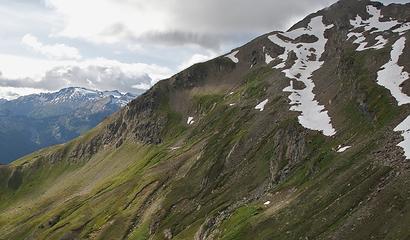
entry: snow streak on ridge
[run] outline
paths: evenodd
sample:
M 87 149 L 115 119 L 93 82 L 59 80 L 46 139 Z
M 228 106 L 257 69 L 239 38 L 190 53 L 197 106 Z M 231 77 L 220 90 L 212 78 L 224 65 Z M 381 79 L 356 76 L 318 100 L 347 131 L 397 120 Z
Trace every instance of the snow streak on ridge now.
M 390 90 L 392 96 L 396 99 L 399 106 L 410 103 L 410 97 L 402 92 L 402 88 L 400 86 L 404 81 L 409 79 L 409 73 L 403 70 L 404 68 L 398 65 L 398 63 L 400 56 L 403 52 L 405 45 L 406 37 L 401 37 L 393 44 L 390 58 L 389 62 L 382 66 L 382 69 L 378 72 L 378 76 L 377 80 L 378 84 L 383 86 Z M 409 116 L 395 128 L 393 131 L 400 132 L 404 139 L 404 140 L 397 145 L 398 146 L 404 149 L 406 159 L 410 159 L 410 116 Z
M 282 90 L 291 93 L 289 97 L 291 106 L 290 110 L 301 112 L 298 118 L 300 124 L 306 128 L 313 130 L 321 131 L 324 135 L 329 136 L 335 135 L 336 131 L 331 124 L 331 120 L 324 106 L 319 104 L 315 97 L 313 90 L 315 86 L 311 75 L 322 66 L 324 62 L 319 60 L 325 50 L 327 40 L 324 35 L 325 31 L 333 27 L 333 25 L 323 25 L 322 16 L 312 18 L 307 28 L 301 28 L 286 32 L 277 33 L 268 37 L 273 43 L 285 49 L 284 53 L 276 58 L 283 60 L 273 68 L 282 69 L 286 67 L 285 63 L 292 51 L 297 58 L 291 67 L 282 71 L 287 77 L 291 79 L 289 86 Z M 317 40 L 313 42 L 295 42 L 295 39 L 303 35 L 313 36 Z M 301 81 L 306 87 L 302 89 L 295 89 L 294 85 L 294 81 Z
M 238 63 L 239 61 L 239 60 L 236 56 L 239 52 L 239 50 L 235 50 L 237 51 L 234 51 L 224 56 L 230 59 L 235 63 Z
M 397 26 L 392 32 L 399 33 L 399 35 L 403 35 L 406 31 L 410 29 L 410 23 L 401 23 L 396 20 L 380 21 L 383 17 L 380 10 L 373 6 L 369 4 L 366 8 L 370 18 L 364 21 L 361 16 L 357 15 L 355 19 L 349 21 L 353 27 L 347 35 L 349 41 L 353 37 L 357 38 L 352 42 L 360 45 L 355 49 L 358 51 L 362 51 L 370 49 L 379 49 L 384 48 L 388 41 L 381 35 L 378 35 L 373 39 L 378 41 L 375 44 L 368 46 L 367 38 L 377 33 L 382 33 L 386 31 L 390 30 Z M 356 32 L 354 31 L 360 28 L 364 28 L 364 32 Z
M 409 116 L 395 128 L 394 131 L 399 132 L 401 132 L 402 137 L 403 135 L 404 140 L 397 145 L 398 146 L 404 149 L 404 154 L 406 158 L 406 159 L 410 160 L 410 116 Z
M 395 98 L 399 106 L 410 103 L 410 97 L 403 92 L 401 85 L 403 82 L 409 79 L 409 73 L 405 71 L 403 66 L 399 66 L 398 63 L 400 57 L 404 50 L 406 39 L 403 35 L 410 29 L 410 22 L 401 23 L 398 21 L 390 18 L 388 21 L 379 21 L 384 17 L 381 14 L 381 10 L 371 5 L 366 7 L 367 12 L 370 16 L 368 20 L 363 20 L 358 14 L 354 20 L 350 20 L 350 24 L 354 27 L 349 32 L 347 36 L 348 40 L 353 37 L 357 37 L 353 42 L 359 45 L 355 51 L 362 51 L 370 49 L 382 49 L 388 42 L 382 35 L 378 35 L 373 39 L 378 41 L 374 45 L 368 46 L 367 39 L 378 33 L 382 34 L 389 31 L 396 33 L 401 37 L 393 43 L 389 61 L 381 67 L 377 74 L 377 83 L 382 86 L 388 89 L 393 97 Z M 393 130 L 400 133 L 405 139 L 396 146 L 403 147 L 406 159 L 410 159 L 410 116 L 409 116 Z M 363 32 L 354 32 L 360 28 L 364 28 Z
M 401 85 L 405 80 L 409 79 L 409 73 L 403 71 L 404 67 L 398 65 L 399 58 L 403 51 L 405 47 L 405 41 L 406 41 L 405 37 L 401 37 L 393 44 L 389 62 L 382 66 L 381 70 L 378 71 L 377 82 L 379 85 L 383 86 L 389 90 L 398 103 L 399 107 L 401 105 L 410 103 L 410 97 L 402 92 L 402 88 Z

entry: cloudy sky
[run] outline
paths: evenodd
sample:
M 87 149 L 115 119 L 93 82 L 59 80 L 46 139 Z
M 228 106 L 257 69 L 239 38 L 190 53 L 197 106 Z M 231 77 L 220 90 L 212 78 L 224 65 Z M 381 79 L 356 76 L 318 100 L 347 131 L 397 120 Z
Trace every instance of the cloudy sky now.
M 134 92 L 148 88 L 157 81 L 170 76 L 191 64 L 209 59 L 227 52 L 261 34 L 275 30 L 285 30 L 298 20 L 310 13 L 332 4 L 336 0 L 254 0 L 206 0 L 200 1 L 184 0 L 23 0 L 0 0 L 0 98 L 11 99 L 21 95 L 45 91 L 53 91 L 70 86 L 78 86 L 102 90 L 119 90 L 125 92 Z M 407 0 L 385 1 L 383 3 L 398 2 L 407 2 Z

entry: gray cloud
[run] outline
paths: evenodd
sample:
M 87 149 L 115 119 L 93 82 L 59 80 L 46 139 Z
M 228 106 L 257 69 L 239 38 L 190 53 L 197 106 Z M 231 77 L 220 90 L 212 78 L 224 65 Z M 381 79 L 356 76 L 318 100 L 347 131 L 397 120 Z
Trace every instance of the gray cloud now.
M 142 86 L 151 86 L 152 80 L 150 76 L 146 73 L 131 74 L 127 73 L 118 67 L 112 67 L 91 65 L 86 67 L 78 66 L 64 66 L 52 68 L 44 74 L 40 81 L 29 78 L 11 79 L 6 78 L 0 74 L 0 87 L 29 88 L 40 89 L 44 89 L 52 91 L 71 86 L 76 87 L 78 86 L 92 89 L 109 90 L 117 90 L 125 92 L 139 93 L 144 89 L 132 88 L 137 85 Z
M 0 73 L 0 87 L 9 87 L 22 88 L 24 87 L 33 84 L 30 82 L 34 82 L 32 79 L 28 78 L 10 79 L 3 76 L 1 72 Z
M 199 45 L 205 48 L 211 49 L 215 49 L 219 50 L 221 45 L 222 41 L 230 37 L 225 36 L 210 34 L 201 34 L 192 32 L 174 31 L 168 32 L 151 32 L 143 35 L 139 40 L 145 43 L 151 43 L 164 45 L 171 46 L 177 46 L 187 44 Z
M 212 0 L 202 1 L 199 5 L 197 1 L 187 0 L 170 0 L 165 2 L 158 0 L 151 0 L 148 4 L 151 9 L 164 9 L 169 16 L 170 24 L 169 30 L 165 31 L 154 31 L 145 32 L 139 36 L 134 34 L 130 28 L 130 24 L 126 22 L 118 23 L 111 29 L 110 33 L 119 37 L 129 36 L 127 38 L 139 44 L 146 43 L 174 46 L 190 44 L 195 44 L 208 49 L 220 49 L 221 45 L 227 42 L 248 41 L 250 36 L 254 37 L 260 34 L 280 29 L 283 30 L 291 26 L 292 22 L 303 17 L 309 13 L 327 6 L 334 2 L 333 0 L 287 0 L 289 1 L 269 0 L 250 1 L 226 0 L 222 1 L 216 0 Z M 131 5 L 143 11 L 148 11 L 142 7 L 140 1 L 128 1 L 124 0 L 120 3 Z
M 223 39 L 229 39 L 228 35 L 225 36 L 212 34 L 204 34 L 192 32 L 186 32 L 177 30 L 173 31 L 168 31 L 164 32 L 158 31 L 153 31 L 147 32 L 140 36 L 135 35 L 125 24 L 119 23 L 115 23 L 104 30 L 102 34 L 106 36 L 112 36 L 110 37 L 120 36 L 125 39 L 131 42 L 136 43 L 139 45 L 151 44 L 165 46 L 195 45 L 201 46 L 205 48 L 214 49 L 219 49 L 221 43 Z
M 143 19 L 138 21 L 132 17 L 128 18 L 120 18 L 113 15 L 113 23 L 99 34 L 103 36 L 117 39 L 130 41 L 135 44 L 142 45 L 150 44 L 166 46 L 198 45 L 207 49 L 218 49 L 226 43 L 237 43 L 249 40 L 249 36 L 254 37 L 264 33 L 276 30 L 285 30 L 308 14 L 332 4 L 336 0 L 289 0 L 285 1 L 279 0 L 260 0 L 256 1 L 240 0 L 208 0 L 200 2 L 189 0 L 152 0 L 148 1 L 138 0 L 102 0 L 106 3 L 127 9 L 132 9 L 136 15 L 147 16 Z M 394 1 L 384 0 L 386 4 Z M 393 2 L 406 2 L 398 0 Z

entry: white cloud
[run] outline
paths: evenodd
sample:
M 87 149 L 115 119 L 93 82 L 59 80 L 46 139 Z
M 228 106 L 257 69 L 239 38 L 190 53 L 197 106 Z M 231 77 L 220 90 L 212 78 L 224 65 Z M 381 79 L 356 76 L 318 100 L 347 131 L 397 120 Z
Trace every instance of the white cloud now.
M 65 20 L 65 27 L 60 31 L 56 32 L 56 35 L 74 38 L 80 38 L 99 43 L 114 43 L 118 42 L 122 39 L 127 38 L 155 29 L 159 31 L 166 30 L 168 20 L 166 14 L 159 8 L 155 9 L 153 5 L 148 2 L 140 5 L 141 1 L 136 1 L 135 4 L 131 4 L 127 1 L 99 0 L 90 0 L 86 1 L 80 0 L 46 0 L 48 6 L 56 10 Z
M 55 35 L 73 38 L 78 38 L 97 43 L 117 43 L 126 41 L 139 44 L 144 43 L 170 45 L 178 45 L 193 44 L 202 46 L 209 49 L 216 49 L 220 47 L 221 41 L 235 41 L 234 38 L 258 34 L 280 29 L 286 26 L 290 17 L 300 16 L 330 4 L 333 0 L 306 0 L 302 2 L 298 0 L 281 1 L 277 0 L 260 0 L 256 3 L 252 1 L 240 0 L 208 0 L 200 3 L 190 0 L 152 0 L 148 1 L 140 0 L 69 0 L 46 0 L 47 6 L 59 14 L 64 21 L 63 28 L 56 31 Z
M 41 60 L 33 58 L 21 57 L 0 54 L 0 87 L 6 87 L 26 89 L 28 93 L 30 89 L 58 90 L 65 87 L 76 86 L 102 90 L 116 90 L 137 93 L 148 88 L 160 80 L 169 77 L 172 73 L 171 69 L 153 64 L 135 63 L 124 63 L 119 61 L 102 58 L 88 59 L 81 61 L 69 61 Z M 27 66 L 24 71 L 20 71 L 22 66 Z M 3 95 L 0 91 L 0 98 L 6 95 L 3 90 Z
M 51 59 L 61 60 L 68 59 L 80 60 L 82 57 L 77 49 L 73 47 L 62 44 L 46 45 L 42 43 L 34 36 L 30 34 L 25 34 L 21 40 L 22 44 L 23 44 L 29 47 L 36 52 L 41 54 Z
M 132 86 L 133 88 L 141 90 L 148 90 L 151 86 L 150 84 L 144 83 L 139 83 L 137 84 Z
M 0 87 L 0 100 L 1 98 L 9 100 L 15 99 L 21 96 L 38 93 L 45 92 L 47 92 L 47 90 L 42 89 L 28 88 L 24 88 L 6 87 Z
M 197 63 L 199 63 L 204 62 L 216 57 L 218 55 L 210 50 L 207 55 L 201 54 L 196 54 L 192 55 L 189 59 L 183 62 L 178 66 L 178 70 L 183 70 Z
M 57 61 L 40 59 L 13 55 L 9 54 L 0 54 L 0 71 L 4 77 L 11 79 L 20 79 L 24 78 L 29 77 L 35 80 L 40 80 L 44 73 L 48 70 L 59 65 L 65 65 L 71 63 L 68 61 Z

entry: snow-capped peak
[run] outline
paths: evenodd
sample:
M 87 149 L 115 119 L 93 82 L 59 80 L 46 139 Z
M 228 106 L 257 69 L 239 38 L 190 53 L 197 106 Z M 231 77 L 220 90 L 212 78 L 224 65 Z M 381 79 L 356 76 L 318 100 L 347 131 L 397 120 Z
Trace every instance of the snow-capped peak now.
M 84 105 L 100 101 L 105 100 L 107 104 L 111 104 L 119 106 L 123 106 L 125 105 L 136 97 L 132 94 L 128 93 L 122 93 L 116 90 L 109 91 L 105 91 L 93 90 L 85 88 L 79 87 L 69 87 L 60 90 L 56 92 L 51 92 L 35 94 L 20 97 L 16 99 L 10 101 L 10 102 L 31 104 L 32 105 L 59 105 L 70 106 L 74 107 L 74 105 Z

